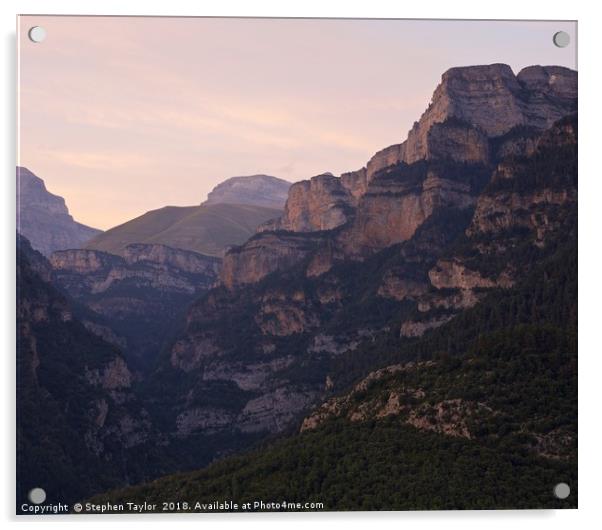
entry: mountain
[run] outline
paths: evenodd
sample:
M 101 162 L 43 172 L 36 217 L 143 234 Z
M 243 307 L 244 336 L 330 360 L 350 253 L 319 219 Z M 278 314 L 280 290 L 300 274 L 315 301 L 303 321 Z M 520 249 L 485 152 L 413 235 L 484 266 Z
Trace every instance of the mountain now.
M 232 177 L 219 184 L 209 193 L 205 204 L 241 204 L 259 206 L 282 210 L 286 201 L 291 183 L 285 180 L 276 177 L 265 175 L 254 175 L 252 176 Z
M 420 122 L 432 125 L 423 135 L 423 159 L 396 160 L 372 173 L 366 167 L 355 174 L 368 176 L 360 188 L 348 174 L 338 178 L 327 173 L 293 185 L 281 220 L 263 225 L 247 242 L 226 252 L 221 271 L 222 285 L 201 296 L 189 309 L 184 330 L 163 355 L 156 373 L 148 381 L 149 388 L 155 387 L 156 405 L 172 411 L 172 429 L 183 437 L 201 437 L 209 433 L 230 433 L 233 444 L 252 434 L 266 436 L 287 432 L 313 404 L 349 385 L 385 361 L 387 351 L 395 351 L 449 323 L 484 300 L 489 292 L 503 293 L 519 284 L 532 270 L 576 237 L 577 165 L 576 72 L 555 67 L 529 68 L 514 76 L 507 66 L 496 65 L 449 70 L 444 76 L 432 103 Z M 508 117 L 502 105 L 500 127 L 486 121 L 495 119 L 495 107 L 516 98 L 516 112 Z M 226 387 L 230 398 L 226 407 L 219 399 Z M 164 388 L 166 380 L 179 380 L 178 387 Z M 490 109 L 484 117 L 480 107 Z
M 69 213 L 64 199 L 47 191 L 43 180 L 38 177 L 26 168 L 17 166 L 16 170 L 17 182 L 17 230 L 30 241 L 33 247 L 47 256 L 56 250 L 80 248 L 93 237 L 101 233 L 101 231 L 76 222 Z
M 216 285 L 205 282 L 157 354 L 156 365 L 135 388 L 160 436 L 144 448 L 154 455 L 146 467 L 148 478 L 212 464 L 206 469 L 107 494 L 101 499 L 160 499 L 170 495 L 187 500 L 281 498 L 324 500 L 327 509 L 535 508 L 576 506 L 576 400 L 577 82 L 577 73 L 566 68 L 532 66 L 515 75 L 507 65 L 454 68 L 444 73 L 428 108 L 403 141 L 375 154 L 363 168 L 337 177 L 328 172 L 292 185 L 279 219 L 266 218 L 249 239 L 225 251 Z M 97 249 L 79 265 L 80 256 L 66 253 L 64 277 L 56 264 L 57 283 L 87 304 L 96 290 L 125 274 L 127 238 L 116 245 L 124 262 L 111 262 Z M 554 484 L 563 480 L 572 485 L 571 501 L 563 504 L 550 494 Z M 158 218 L 153 234 L 173 226 L 166 208 Z M 182 272 L 168 273 L 169 281 L 186 280 Z M 154 265 L 146 264 L 142 274 L 154 279 Z M 160 250 L 134 249 L 146 255 Z M 195 208 L 235 206 L 206 204 Z M 99 260 L 98 273 L 88 268 Z M 231 454 L 254 447 L 240 456 Z
M 326 173 L 292 185 L 283 217 L 260 227 L 261 234 L 251 239 L 248 244 L 225 255 L 223 280 L 226 285 L 256 281 L 277 269 L 306 258 L 308 253 L 296 248 L 296 237 L 282 236 L 290 239 L 284 264 L 278 256 L 283 247 L 280 241 L 274 242 L 273 232 L 283 230 L 289 233 L 314 232 L 320 241 L 329 241 L 332 253 L 346 258 L 359 259 L 394 244 L 409 240 L 418 228 L 440 207 L 463 209 L 474 206 L 480 187 L 488 180 L 494 164 L 507 156 L 526 155 L 534 151 L 537 136 L 556 121 L 577 111 L 577 73 L 562 67 L 529 66 L 515 76 L 507 65 L 495 65 L 453 68 L 444 73 L 428 108 L 408 134 L 407 140 L 377 153 L 359 170 L 336 177 Z M 336 236 L 316 233 L 341 227 Z M 329 264 L 321 263 L 322 273 Z
M 225 204 L 218 203 L 187 207 L 169 206 L 148 212 L 139 217 L 106 231 L 91 240 L 87 245 L 86 249 L 97 250 L 122 255 L 129 244 L 159 244 L 212 256 L 221 257 L 227 247 L 245 242 L 254 233 L 257 226 L 266 221 L 280 215 L 281 210 L 260 206 L 240 204 Z
M 232 456 L 198 471 L 170 476 L 96 497 L 95 502 L 159 502 L 169 493 L 177 492 L 178 498 L 207 504 L 217 497 L 241 504 L 260 499 L 306 499 L 323 503 L 326 510 L 365 510 L 577 508 L 576 476 L 577 422 L 577 268 L 576 239 L 541 263 L 514 288 L 489 294 L 483 302 L 429 335 L 385 352 L 391 364 L 368 373 L 349 389 L 319 405 L 298 424 L 298 432 L 238 456 Z M 550 494 L 560 480 L 571 485 L 571 496 L 563 501 Z
M 143 215 L 107 231 L 91 240 L 85 248 L 121 255 L 129 244 L 157 244 L 196 252 L 210 256 L 221 257 L 229 246 L 243 243 L 253 234 L 259 225 L 280 215 L 291 183 L 265 174 L 242 177 L 233 177 L 219 184 L 209 193 L 207 201 L 198 206 L 184 207 L 170 206 L 148 212 Z

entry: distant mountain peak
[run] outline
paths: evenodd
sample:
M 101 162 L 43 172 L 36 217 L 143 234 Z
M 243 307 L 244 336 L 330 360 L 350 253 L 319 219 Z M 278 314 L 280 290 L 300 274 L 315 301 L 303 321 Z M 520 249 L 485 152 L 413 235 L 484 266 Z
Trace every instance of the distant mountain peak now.
M 238 176 L 229 178 L 219 184 L 209 193 L 205 204 L 244 204 L 279 209 L 283 208 L 287 198 L 289 189 L 292 183 L 282 179 L 264 174 L 259 174 L 248 176 Z
M 76 222 L 70 214 L 64 198 L 53 194 L 47 190 L 44 181 L 28 169 L 24 167 L 17 166 L 16 170 L 17 182 L 17 231 L 29 240 L 33 248 L 48 256 L 57 250 L 81 248 L 84 244 L 101 231 Z
M 64 198 L 49 192 L 46 187 L 44 181 L 33 173 L 28 168 L 17 166 L 17 206 L 20 207 L 23 200 L 23 207 L 27 208 L 32 207 L 39 207 L 44 209 L 53 214 L 66 215 L 70 217 Z

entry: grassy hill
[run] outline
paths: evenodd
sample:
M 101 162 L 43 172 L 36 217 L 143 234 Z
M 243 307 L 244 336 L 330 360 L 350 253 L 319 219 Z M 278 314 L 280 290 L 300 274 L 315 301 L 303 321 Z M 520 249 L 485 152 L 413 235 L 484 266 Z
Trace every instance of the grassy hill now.
M 236 204 L 204 204 L 197 206 L 183 207 L 169 206 L 149 212 L 103 233 L 91 240 L 86 248 L 120 254 L 127 245 L 133 243 L 161 244 L 214 256 L 221 256 L 225 248 L 231 245 L 241 244 L 254 234 L 258 225 L 281 214 L 281 210 L 259 206 Z

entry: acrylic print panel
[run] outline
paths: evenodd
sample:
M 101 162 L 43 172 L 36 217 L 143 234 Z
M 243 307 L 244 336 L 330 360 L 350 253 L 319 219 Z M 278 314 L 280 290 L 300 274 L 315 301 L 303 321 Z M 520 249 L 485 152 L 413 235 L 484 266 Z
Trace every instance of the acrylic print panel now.
M 573 508 L 577 507 L 577 118 L 576 23 L 557 21 L 363 20 L 20 16 L 19 21 L 19 130 L 18 185 L 17 512 L 22 514 Z

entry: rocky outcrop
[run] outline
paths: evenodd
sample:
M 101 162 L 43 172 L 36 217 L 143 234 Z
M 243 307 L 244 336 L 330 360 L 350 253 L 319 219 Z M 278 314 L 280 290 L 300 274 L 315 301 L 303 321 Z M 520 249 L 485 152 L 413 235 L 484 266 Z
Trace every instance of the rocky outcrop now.
M 311 234 L 300 234 L 273 232 L 266 232 L 255 236 L 242 246 L 231 249 L 225 256 L 222 264 L 221 277 L 223 284 L 229 288 L 239 285 L 258 282 L 273 272 L 291 267 L 305 260 L 316 249 L 323 239 L 319 236 L 315 236 Z
M 259 231 L 269 230 L 284 230 L 296 232 L 306 232 L 330 230 L 344 224 L 348 219 L 354 200 L 350 191 L 343 185 L 341 180 L 331 174 L 324 174 L 313 177 L 309 180 L 303 181 L 293 184 L 290 188 L 283 215 L 277 222 L 264 225 L 259 227 Z
M 437 318 L 417 321 L 409 320 L 403 322 L 400 328 L 400 337 L 412 338 L 422 336 L 426 331 L 440 327 L 451 320 L 454 315 L 450 315 Z
M 427 139 L 427 149 L 426 158 L 435 160 L 439 159 L 472 164 L 486 164 L 490 161 L 489 140 L 484 132 L 468 123 L 456 118 L 450 118 L 443 122 L 435 123 L 428 132 Z
M 367 190 L 367 172 L 366 168 L 361 168 L 360 170 L 344 173 L 340 176 L 341 183 L 351 194 L 355 200 L 359 199 Z
M 531 126 L 541 130 L 549 128 L 557 121 L 566 116 L 577 112 L 577 75 L 576 71 L 557 66 L 542 66 L 536 65 L 524 68 L 517 74 L 517 79 L 521 86 L 521 94 L 525 103 L 520 107 L 524 116 L 522 125 Z
M 575 202 L 577 197 L 576 190 L 555 190 L 547 189 L 528 194 L 509 192 L 498 193 L 494 196 L 484 196 L 479 199 L 473 222 L 466 232 L 470 235 L 483 234 L 493 234 L 521 227 L 527 228 L 535 231 L 535 237 L 538 244 L 543 244 L 547 233 L 556 230 L 561 220 L 554 218 L 552 208 L 564 205 L 569 202 Z
M 326 353 L 335 356 L 346 352 L 356 350 L 361 341 L 362 337 L 359 336 L 354 339 L 350 339 L 346 337 L 338 337 L 322 334 L 317 334 L 314 337 L 308 349 L 308 352 L 313 353 Z M 332 381 L 330 385 L 332 388 Z
M 289 296 L 282 292 L 270 291 L 262 297 L 261 304 L 254 319 L 264 335 L 279 336 L 287 336 L 304 332 L 317 327 L 320 323 L 318 308 L 309 301 L 303 291 L 298 291 Z
M 400 162 L 405 160 L 405 143 L 403 144 L 395 144 L 379 151 L 367 162 L 365 170 L 366 172 L 366 179 L 368 183 L 372 180 L 372 178 L 377 172 L 381 170 L 397 164 Z
M 414 299 L 424 294 L 428 291 L 429 287 L 426 282 L 419 282 L 411 278 L 408 278 L 404 270 L 395 270 L 391 269 L 386 272 L 382 278 L 382 282 L 378 289 L 378 294 L 386 298 L 391 298 L 400 301 L 407 299 Z
M 163 245 L 134 244 L 126 246 L 122 256 L 94 250 L 71 250 L 54 252 L 51 258 L 54 279 L 72 296 L 93 312 L 80 315 L 83 321 L 90 331 L 121 347 L 136 368 L 149 367 L 152 359 L 158 352 L 164 339 L 164 335 L 180 316 L 184 308 L 196 297 L 216 283 L 220 264 L 219 259 L 188 251 L 170 248 Z
M 412 363 L 405 365 L 394 365 L 372 372 L 345 395 L 329 399 L 303 420 L 300 431 L 314 430 L 324 423 L 338 417 L 343 417 L 352 422 L 377 421 L 395 416 L 402 422 L 421 430 L 432 431 L 451 437 L 474 438 L 470 427 L 483 418 L 490 418 L 495 412 L 483 402 L 468 401 L 456 398 L 432 402 L 433 398 L 422 388 L 405 385 L 406 375 L 428 372 L 435 364 L 429 363 Z
M 191 294 L 202 288 L 210 287 L 214 283 L 218 273 L 220 263 L 219 259 L 187 251 L 169 248 L 163 245 L 155 245 L 133 244 L 126 247 L 123 257 L 104 252 L 92 250 L 71 250 L 55 252 L 49 259 L 59 283 L 65 286 L 72 295 L 77 296 L 86 292 L 94 294 L 106 292 L 115 284 L 127 280 L 135 281 L 139 286 L 145 285 L 160 290 Z
M 460 209 L 472 206 L 476 201 L 475 193 L 471 188 L 470 183 L 448 178 L 435 168 L 424 164 L 420 167 L 412 167 L 402 164 L 383 172 L 371 182 L 368 191 L 360 200 L 349 236 L 342 236 L 352 245 L 347 247 L 350 254 L 367 249 L 375 251 L 397 243 L 409 240 L 420 226 L 438 209 L 454 207 Z
M 441 83 L 436 89 L 428 109 L 410 131 L 402 160 L 409 163 L 425 158 L 428 154 L 428 134 L 434 124 L 446 121 L 450 117 L 458 118 L 481 130 L 489 137 L 501 136 L 518 125 L 531 126 L 542 130 L 549 127 L 560 118 L 576 111 L 577 93 L 577 75 L 575 71 L 560 67 L 528 67 L 515 76 L 509 66 L 501 64 L 453 68 L 443 74 Z
M 493 160 L 497 161 L 501 161 L 509 157 L 520 157 L 531 156 L 535 151 L 542 132 L 533 127 L 517 126 L 504 135 L 497 137 L 490 142 L 490 150 Z
M 204 361 L 215 358 L 216 354 L 220 353 L 220 349 L 215 342 L 209 338 L 197 338 L 194 340 L 179 340 L 172 346 L 170 359 L 172 367 L 188 372 L 196 369 L 200 367 Z
M 371 387 L 405 372 L 413 372 L 419 367 L 428 367 L 433 365 L 431 361 L 424 363 L 411 363 L 393 365 L 371 372 L 357 384 L 346 394 L 328 399 L 303 420 L 300 428 L 301 432 L 315 429 L 327 421 L 339 417 L 345 417 L 352 421 L 364 421 L 375 418 L 381 418 L 406 412 L 410 407 L 400 405 L 400 397 L 422 400 L 426 397 L 423 389 L 404 386 L 397 388 L 389 394 L 384 402 L 379 396 L 369 396 L 373 399 L 361 399 Z
M 567 214 L 572 210 L 566 206 L 577 202 L 577 161 L 575 156 L 577 143 L 577 121 L 575 116 L 569 116 L 560 121 L 538 138 L 529 155 L 521 154 L 507 157 L 500 162 L 492 176 L 490 184 L 479 197 L 473 219 L 466 233 L 471 237 L 511 232 L 517 229 L 526 229 L 533 234 L 535 243 L 539 246 L 543 246 L 547 235 L 559 229 L 566 220 Z
M 269 361 L 259 361 L 254 363 L 238 362 L 234 363 L 228 362 L 215 356 L 206 364 L 203 370 L 202 381 L 233 381 L 238 387 L 244 391 L 260 391 L 267 386 L 273 374 L 284 370 L 290 366 L 294 359 L 291 355 L 276 358 Z M 264 353 L 273 353 L 273 351 Z
M 443 293 L 436 292 L 423 296 L 418 299 L 417 306 L 418 311 L 424 313 L 437 309 L 454 310 L 461 310 L 468 309 L 476 305 L 483 296 L 482 292 L 471 289 L 454 289 L 451 293 L 447 291 Z
M 32 246 L 46 256 L 57 250 L 78 248 L 82 248 L 88 241 L 102 231 L 84 225 L 75 221 L 68 211 L 64 198 L 53 194 L 47 191 L 43 180 L 24 167 L 17 167 L 17 231 L 29 240 Z
M 279 433 L 297 416 L 298 412 L 308 406 L 316 398 L 317 392 L 295 391 L 283 386 L 248 402 L 236 420 L 237 428 L 246 433 L 266 432 L 271 433 Z
M 420 160 L 447 156 L 467 160 L 481 159 L 487 152 L 485 139 L 502 136 L 517 126 L 525 126 L 543 130 L 550 127 L 557 120 L 577 111 L 577 73 L 570 69 L 554 66 L 545 67 L 535 66 L 525 68 L 515 76 L 509 66 L 502 64 L 452 68 L 443 74 L 440 85 L 436 88 L 429 107 L 411 129 L 405 142 L 397 144 L 377 153 L 367 164 L 367 178 L 369 182 L 379 170 L 403 161 L 409 164 Z M 438 128 L 438 125 L 452 119 L 465 123 L 465 127 Z
M 287 199 L 288 191 L 291 183 L 285 180 L 275 177 L 266 175 L 254 175 L 250 176 L 231 177 L 217 185 L 207 196 L 206 204 L 245 204 L 277 209 L 282 209 Z
M 469 427 L 477 418 L 491 416 L 492 410 L 482 403 L 465 401 L 461 399 L 452 399 L 450 400 L 444 400 L 433 405 L 425 404 L 411 411 L 407 419 L 407 423 L 421 430 L 432 431 L 445 435 L 455 437 L 460 437 L 469 439 L 473 438 Z
M 481 179 L 489 173 L 486 166 L 477 165 L 451 172 L 443 166 L 422 163 L 414 166 L 403 164 L 384 170 L 371 182 L 367 192 L 360 197 L 356 207 L 351 207 L 353 197 L 348 191 L 343 194 L 344 201 L 340 209 L 334 206 L 332 190 L 341 191 L 340 179 L 330 176 L 325 179 L 312 180 L 313 186 L 307 181 L 293 185 L 284 217 L 277 221 L 278 230 L 269 232 L 268 227 L 241 246 L 231 249 L 224 258 L 221 277 L 223 283 L 229 288 L 259 281 L 271 273 L 302 264 L 308 277 L 320 276 L 331 269 L 334 264 L 345 259 L 361 259 L 386 247 L 409 240 L 420 226 L 436 211 L 448 208 L 465 209 L 476 204 L 478 187 L 474 183 L 476 176 Z M 332 227 L 338 229 L 330 232 L 322 230 L 310 231 L 310 227 L 323 223 L 325 218 L 333 220 Z M 309 195 L 322 193 L 324 182 L 328 182 L 323 200 L 310 207 Z M 301 233 L 289 229 L 303 226 L 309 231 Z M 343 218 L 339 215 L 343 210 L 351 213 Z M 299 189 L 299 201 L 293 198 L 298 196 L 293 188 Z
M 434 268 L 429 271 L 429 277 L 433 286 L 438 289 L 452 289 L 471 290 L 477 288 L 484 288 L 489 289 L 497 287 L 507 288 L 513 285 L 513 280 L 509 272 L 505 271 L 499 274 L 497 278 L 491 278 L 483 277 L 479 271 L 472 270 L 468 268 L 460 261 L 454 259 L 450 260 L 439 260 Z
M 176 421 L 177 432 L 178 436 L 187 436 L 197 431 L 201 431 L 206 434 L 210 435 L 215 433 L 232 422 L 233 416 L 228 410 L 211 408 L 195 408 L 184 411 L 177 416 Z
M 119 357 L 117 357 L 101 369 L 86 370 L 86 377 L 91 384 L 95 385 L 99 385 L 106 390 L 111 390 L 129 388 L 132 381 L 132 375 L 123 359 Z
M 151 263 L 167 269 L 171 269 L 195 275 L 200 275 L 215 276 L 219 271 L 221 261 L 217 258 L 207 256 L 194 252 L 176 249 L 163 245 L 131 244 L 124 249 L 123 258 L 128 265 Z

